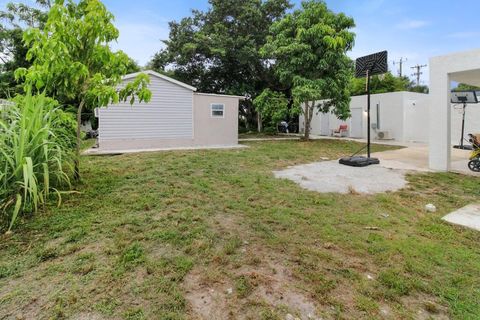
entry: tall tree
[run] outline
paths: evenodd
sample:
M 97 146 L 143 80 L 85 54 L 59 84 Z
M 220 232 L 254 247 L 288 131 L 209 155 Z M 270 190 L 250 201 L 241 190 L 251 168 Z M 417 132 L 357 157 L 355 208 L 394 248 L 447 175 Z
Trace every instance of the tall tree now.
M 285 119 L 288 115 L 289 111 L 288 107 L 290 103 L 283 93 L 279 92 L 273 91 L 267 88 L 258 96 L 254 100 L 254 104 L 255 108 L 259 114 L 259 117 L 263 117 L 259 122 L 264 124 L 267 130 L 267 131 L 271 131 L 276 132 L 279 122 Z
M 274 23 L 270 30 L 273 35 L 268 37 L 268 41 L 262 50 L 264 56 L 272 61 L 275 72 L 284 84 L 291 84 L 293 97 L 298 112 L 303 112 L 305 120 L 305 139 L 309 140 L 311 120 L 315 109 L 325 112 L 331 111 L 342 119 L 348 118 L 350 97 L 349 86 L 352 77 L 353 63 L 345 54 L 353 48 L 355 35 L 349 30 L 355 26 L 353 19 L 341 13 L 337 14 L 331 11 L 323 1 L 310 0 L 302 2 L 302 8 L 291 13 L 281 20 Z M 318 100 L 326 101 L 320 104 Z
M 148 101 L 152 94 L 147 88 L 149 80 L 147 75 L 141 74 L 133 81 L 124 86 L 120 91 L 117 87 L 121 82 L 121 78 L 132 64 L 130 59 L 123 51 L 112 52 L 108 44 L 118 39 L 119 33 L 113 24 L 113 16 L 99 0 L 81 0 L 77 3 L 72 0 L 56 0 L 48 15 L 48 19 L 43 29 L 33 28 L 28 29 L 24 34 L 25 43 L 30 47 L 26 58 L 33 59 L 33 65 L 27 69 L 21 68 L 16 71 L 16 76 L 25 78 L 26 85 L 46 92 L 50 96 L 63 101 L 78 101 L 77 112 L 77 137 L 75 169 L 76 178 L 79 178 L 79 166 L 81 135 L 80 129 L 82 110 L 86 107 L 92 108 L 105 106 L 112 102 L 129 99 L 133 103 L 136 95 L 140 101 Z
M 178 79 L 198 87 L 200 91 L 243 95 L 248 98 L 241 103 L 240 113 L 243 117 L 247 118 L 249 125 L 255 123 L 255 114 L 252 103 L 253 99 L 266 87 L 279 88 L 280 84 L 260 54 L 260 49 L 266 42 L 266 38 L 270 33 L 270 27 L 272 23 L 282 18 L 291 6 L 288 0 L 209 0 L 210 8 L 206 11 L 193 11 L 191 17 L 184 18 L 179 22 L 170 22 L 170 38 L 165 41 L 166 49 L 156 54 L 150 65 L 158 71 L 164 70 L 167 66 L 174 71 L 173 76 Z
M 12 97 L 17 93 L 22 93 L 22 86 L 16 80 L 14 76 L 14 72 L 17 68 L 24 67 L 28 67 L 32 64 L 26 58 L 28 47 L 23 43 L 22 38 L 23 32 L 25 28 L 32 27 L 42 28 L 47 19 L 48 10 L 50 7 L 50 2 L 46 0 L 36 0 L 34 5 L 29 5 L 21 3 L 8 3 L 5 10 L 0 12 L 0 20 L 1 18 L 0 28 L 0 98 L 7 98 Z

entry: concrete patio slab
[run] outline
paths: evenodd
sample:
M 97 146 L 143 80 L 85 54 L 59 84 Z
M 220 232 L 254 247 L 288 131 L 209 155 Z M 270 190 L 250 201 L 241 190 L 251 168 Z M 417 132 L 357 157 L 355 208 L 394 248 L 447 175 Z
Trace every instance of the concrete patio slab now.
M 362 168 L 356 168 L 342 165 L 335 161 L 324 161 L 291 167 L 281 171 L 274 172 L 275 177 L 294 181 L 302 187 L 309 190 L 324 193 L 338 193 L 347 194 L 353 192 L 365 194 L 371 194 L 389 191 L 395 191 L 404 188 L 407 184 L 405 177 L 407 170 L 390 169 L 380 165 L 376 165 Z
M 480 231 L 480 204 L 471 204 L 447 215 L 441 219 L 450 223 L 462 226 L 479 231 Z
M 402 149 L 374 153 L 373 156 L 380 159 L 383 166 L 389 167 L 395 169 L 402 169 L 427 172 L 431 171 L 429 168 L 429 161 L 428 159 L 429 149 L 427 145 L 419 144 L 415 144 Z M 473 172 L 468 169 L 468 159 L 471 151 L 453 149 L 451 153 L 451 171 L 462 174 L 480 177 L 480 173 Z
M 95 156 L 96 155 L 109 155 L 122 154 L 141 153 L 150 152 L 173 151 L 177 151 L 200 150 L 205 150 L 226 149 L 224 150 L 232 149 L 236 149 L 249 148 L 245 145 L 239 144 L 237 145 L 229 145 L 207 146 L 184 147 L 172 148 L 166 148 L 144 149 L 112 150 L 104 150 L 96 148 L 91 148 L 83 152 L 83 155 Z

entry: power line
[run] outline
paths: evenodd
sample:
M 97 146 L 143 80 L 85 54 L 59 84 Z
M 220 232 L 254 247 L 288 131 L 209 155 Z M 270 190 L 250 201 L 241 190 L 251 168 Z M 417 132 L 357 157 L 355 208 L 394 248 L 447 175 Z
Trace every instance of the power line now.
M 399 77 L 402 77 L 403 75 L 403 63 L 407 61 L 409 59 L 401 57 L 399 61 L 393 61 L 393 64 L 396 65 L 398 64 L 399 66 Z
M 410 68 L 417 71 L 415 72 L 411 75 L 416 77 L 417 86 L 420 86 L 420 78 L 423 73 L 422 71 L 421 73 L 421 69 L 427 67 L 427 65 L 417 65 L 413 67 Z

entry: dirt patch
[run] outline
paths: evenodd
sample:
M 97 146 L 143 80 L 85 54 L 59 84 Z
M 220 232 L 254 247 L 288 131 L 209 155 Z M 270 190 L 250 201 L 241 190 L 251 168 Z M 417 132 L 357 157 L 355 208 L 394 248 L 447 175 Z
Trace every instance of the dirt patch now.
M 43 314 L 43 310 L 48 308 L 51 303 L 50 298 L 61 286 L 61 279 L 44 278 L 43 281 L 37 279 L 37 274 L 42 274 L 47 269 L 43 266 L 38 268 L 33 269 L 33 272 L 25 274 L 20 278 L 14 279 L 0 284 L 0 302 L 3 306 L 0 311 L 0 319 L 41 319 Z M 11 298 L 17 295 L 23 296 L 23 303 L 12 303 Z
M 98 313 L 94 313 L 87 312 L 83 313 L 80 313 L 71 317 L 70 320 L 104 320 L 108 319 Z
M 204 268 L 198 268 L 191 271 L 184 280 L 183 286 L 190 309 L 191 316 L 197 319 L 246 319 L 258 317 L 258 308 L 272 312 L 282 317 L 290 314 L 299 319 L 318 319 L 316 304 L 304 293 L 297 287 L 292 273 L 275 258 L 267 255 L 263 255 L 260 249 L 253 246 L 243 251 L 245 255 L 253 254 L 261 256 L 260 263 L 252 265 L 244 265 L 237 269 L 231 270 L 212 281 L 211 270 Z M 254 261 L 259 261 L 250 257 L 245 260 Z
M 446 320 L 450 319 L 447 308 L 443 306 L 438 302 L 436 298 L 423 294 L 415 294 L 417 295 L 406 296 L 401 299 L 402 304 L 415 313 L 415 319 L 420 320 L 427 320 L 431 319 L 440 320 Z

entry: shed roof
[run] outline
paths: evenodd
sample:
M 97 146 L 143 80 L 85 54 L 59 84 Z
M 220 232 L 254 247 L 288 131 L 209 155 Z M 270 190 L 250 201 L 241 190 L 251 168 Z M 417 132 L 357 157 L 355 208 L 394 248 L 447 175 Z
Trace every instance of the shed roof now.
M 165 75 L 159 73 L 152 70 L 145 70 L 147 71 L 143 71 L 130 74 L 124 76 L 122 79 L 125 80 L 129 79 L 134 78 L 140 74 L 143 73 L 163 79 L 179 86 L 183 87 L 192 91 L 197 91 L 197 88 L 194 87 L 174 79 Z
M 143 73 L 163 79 L 177 85 L 193 91 L 197 93 L 195 94 L 202 95 L 225 97 L 236 98 L 241 100 L 245 100 L 244 96 L 231 95 L 223 94 L 203 93 L 197 92 L 197 88 L 194 87 L 172 78 L 154 71 L 152 70 L 144 70 L 146 71 L 142 71 L 126 75 L 121 79 L 126 80 L 134 78 L 140 74 Z
M 195 95 L 211 96 L 218 97 L 222 97 L 235 98 L 240 100 L 244 100 L 246 99 L 245 96 L 232 95 L 222 94 L 206 93 L 196 92 Z

